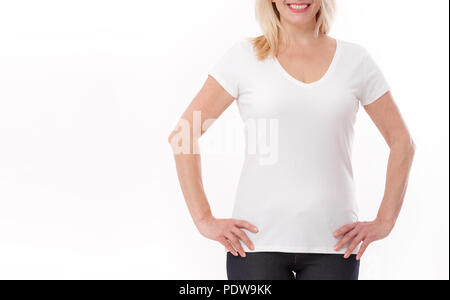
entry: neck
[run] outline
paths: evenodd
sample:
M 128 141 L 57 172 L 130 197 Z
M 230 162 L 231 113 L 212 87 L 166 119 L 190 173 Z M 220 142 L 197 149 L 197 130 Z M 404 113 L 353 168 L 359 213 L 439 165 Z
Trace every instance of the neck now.
M 304 45 L 310 44 L 316 42 L 321 36 L 319 33 L 318 37 L 315 33 L 316 24 L 317 24 L 315 20 L 307 24 L 301 26 L 294 24 L 288 22 L 281 18 L 281 24 L 283 29 L 280 33 L 281 40 L 284 44 L 288 44 L 292 46 L 299 45 L 299 46 Z

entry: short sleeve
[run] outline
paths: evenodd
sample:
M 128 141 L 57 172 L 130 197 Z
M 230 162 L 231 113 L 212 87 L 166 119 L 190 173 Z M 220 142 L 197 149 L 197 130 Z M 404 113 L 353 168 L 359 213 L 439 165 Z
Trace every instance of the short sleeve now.
M 242 42 L 237 42 L 229 49 L 226 52 L 215 64 L 210 70 L 208 74 L 212 77 L 232 96 L 236 99 L 239 97 L 239 69 L 241 65 L 242 53 Z
M 384 75 L 377 64 L 369 53 L 366 51 L 363 63 L 363 79 L 362 88 L 360 96 L 360 101 L 363 106 L 368 105 L 374 102 L 391 89 Z

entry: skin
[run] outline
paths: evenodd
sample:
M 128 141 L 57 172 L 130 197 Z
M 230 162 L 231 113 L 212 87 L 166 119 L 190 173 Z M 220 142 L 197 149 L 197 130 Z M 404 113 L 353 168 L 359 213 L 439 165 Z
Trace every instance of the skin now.
M 409 174 L 415 151 L 415 145 L 391 93 L 388 92 L 376 101 L 364 108 L 385 139 L 390 149 L 384 196 L 376 218 L 374 221 L 349 224 L 337 230 L 334 235 L 339 241 L 335 248 L 336 252 L 349 244 L 349 248 L 344 257 L 349 258 L 358 245 L 362 245 L 356 259 L 360 260 L 370 243 L 386 238 L 393 229 L 401 209 L 406 191 Z M 280 62 L 291 75 L 301 81 L 308 83 L 319 80 L 326 72 L 334 55 L 337 41 L 325 35 L 315 36 L 314 31 L 316 24 L 315 17 L 320 8 L 320 0 L 306 0 L 300 2 L 312 4 L 307 13 L 295 14 L 286 6 L 290 1 L 274 0 L 281 15 L 281 23 L 284 29 L 280 39 L 279 52 L 277 57 Z M 254 251 L 254 246 L 242 228 L 257 234 L 257 227 L 244 220 L 226 219 L 217 219 L 213 215 L 203 187 L 201 172 L 201 154 L 187 154 L 177 153 L 174 155 L 179 180 L 188 208 L 195 224 L 201 234 L 207 238 L 217 241 L 223 245 L 235 256 L 246 256 L 242 243 Z M 213 123 L 212 121 L 201 130 L 201 134 L 194 134 L 193 117 L 194 112 L 201 112 L 201 121 L 211 120 L 216 120 L 236 100 L 213 78 L 209 76 L 202 87 L 180 119 L 187 121 L 190 127 L 190 153 L 199 153 L 193 151 L 198 148 L 198 140 Z M 174 131 L 168 138 L 175 151 L 180 142 L 174 140 L 179 131 Z M 289 39 L 289 43 L 281 42 Z

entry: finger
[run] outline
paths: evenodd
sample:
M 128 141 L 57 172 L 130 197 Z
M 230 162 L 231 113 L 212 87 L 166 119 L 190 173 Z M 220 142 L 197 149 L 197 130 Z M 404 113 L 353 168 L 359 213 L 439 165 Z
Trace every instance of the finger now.
M 356 227 L 358 223 L 354 223 L 343 226 L 334 233 L 334 237 L 337 238 L 344 235 L 345 234 L 352 230 Z
M 354 230 L 353 230 L 345 235 L 336 245 L 335 248 L 336 251 L 338 251 L 342 248 L 354 238 L 357 236 L 358 232 L 355 228 Z
M 359 244 L 362 242 L 363 238 L 361 235 L 357 235 L 359 236 L 355 237 L 347 250 L 344 256 L 345 259 L 348 259 Z
M 241 244 L 237 238 L 234 234 L 230 232 L 230 233 L 226 235 L 226 239 L 227 237 L 229 241 L 230 241 L 232 245 L 242 257 L 246 257 L 245 251 L 244 250 Z
M 256 233 L 258 232 L 258 228 L 252 224 L 246 221 L 242 220 L 236 220 L 235 225 L 239 228 L 244 228 L 254 233 Z
M 365 240 L 361 246 L 356 258 L 358 260 L 360 260 L 364 254 L 370 244 L 370 242 L 366 241 Z
M 225 238 L 223 238 L 218 240 L 221 244 L 225 246 L 225 247 L 232 255 L 237 256 L 238 256 L 238 254 L 234 248 L 232 246 L 230 242 Z
M 247 247 L 251 250 L 254 250 L 254 246 L 253 244 L 248 237 L 246 233 L 241 230 L 236 228 L 232 231 L 238 238 L 244 242 Z

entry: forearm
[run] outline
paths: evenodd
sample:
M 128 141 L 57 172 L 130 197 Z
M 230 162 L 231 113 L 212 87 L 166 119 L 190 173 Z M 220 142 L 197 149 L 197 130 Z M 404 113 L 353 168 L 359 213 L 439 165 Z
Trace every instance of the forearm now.
M 410 171 L 414 157 L 415 149 L 414 142 L 400 142 L 393 145 L 391 147 L 387 170 L 385 190 L 382 203 L 377 216 L 377 220 L 384 223 L 392 228 L 395 224 L 403 204 L 407 188 Z
M 197 227 L 199 222 L 207 218 L 212 216 L 211 210 L 203 186 L 201 170 L 201 159 L 200 155 L 192 154 L 174 154 L 177 172 L 181 188 L 188 208 L 193 220 Z

